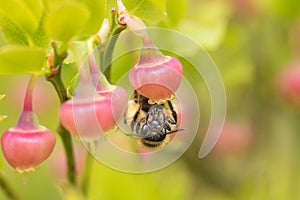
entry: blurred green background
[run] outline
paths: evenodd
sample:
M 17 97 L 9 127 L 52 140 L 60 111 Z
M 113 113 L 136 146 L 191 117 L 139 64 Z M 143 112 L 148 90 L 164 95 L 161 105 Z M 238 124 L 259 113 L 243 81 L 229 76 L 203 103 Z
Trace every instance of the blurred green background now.
M 270 199 L 275 200 L 300 199 L 300 122 L 300 88 L 292 96 L 283 89 L 283 74 L 292 66 L 300 66 L 300 1 L 296 0 L 190 0 L 166 1 L 166 4 L 154 0 L 141 1 L 139 8 L 135 6 L 134 13 L 146 21 L 147 25 L 169 28 L 183 33 L 191 37 L 208 52 L 218 67 L 223 78 L 227 95 L 227 119 L 220 139 L 213 151 L 204 159 L 198 159 L 198 153 L 210 118 L 209 101 L 205 85 L 200 81 L 197 89 L 199 97 L 204 96 L 199 102 L 201 109 L 201 120 L 199 132 L 192 145 L 182 157 L 171 165 L 158 171 L 144 174 L 129 174 L 116 171 L 107 167 L 96 161 L 93 164 L 88 199 L 163 199 L 181 200 L 186 199 L 196 200 L 201 199 L 217 200 L 230 199 Z M 60 199 L 84 199 L 79 189 L 67 185 L 64 176 L 65 166 L 60 138 L 56 137 L 58 142 L 54 154 L 34 173 L 27 174 L 27 184 L 22 184 L 22 176 L 14 172 L 1 155 L 4 176 L 22 199 L 30 200 L 37 199 L 53 200 Z M 0 75 L 0 94 L 7 94 L 0 102 L 0 113 L 9 117 L 0 123 L 0 133 L 15 125 L 22 108 L 25 89 L 29 75 Z M 54 131 L 58 122 L 57 111 L 60 103 L 50 84 L 41 76 L 35 88 L 34 108 L 38 115 L 41 123 Z M 79 178 L 84 172 L 85 153 L 80 144 L 76 144 Z M 70 80 L 76 70 L 70 67 L 64 74 L 65 80 Z M 193 76 L 192 70 L 186 69 L 185 77 Z M 142 9 L 147 7 L 154 8 L 150 14 Z M 130 6 L 138 1 L 123 1 Z M 0 189 L 0 199 L 7 198 Z M 6 44 L 8 40 L 1 39 L 1 46 Z M 113 71 L 112 78 L 121 75 Z M 6 34 L 1 31 L 1 38 Z M 300 74 L 295 81 L 300 80 Z M 164 10 L 168 15 L 164 16 Z

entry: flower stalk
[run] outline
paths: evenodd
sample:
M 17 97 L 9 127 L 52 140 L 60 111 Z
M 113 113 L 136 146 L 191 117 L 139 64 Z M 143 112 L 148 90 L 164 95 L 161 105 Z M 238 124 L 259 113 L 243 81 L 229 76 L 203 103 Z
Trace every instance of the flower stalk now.
M 61 78 L 61 66 L 62 68 L 63 61 L 67 56 L 66 52 L 62 54 L 58 54 L 58 49 L 55 43 L 53 41 L 52 44 L 54 52 L 54 57 L 53 61 L 52 66 L 48 66 L 50 69 L 51 73 L 46 78 L 53 86 L 54 87 L 59 98 L 61 104 L 68 100 L 70 98 L 68 98 L 66 90 Z M 67 160 L 67 176 L 70 183 L 74 185 L 76 184 L 76 176 L 74 156 L 74 152 L 71 135 L 70 134 L 64 127 L 60 122 L 57 129 L 57 130 L 62 140 Z

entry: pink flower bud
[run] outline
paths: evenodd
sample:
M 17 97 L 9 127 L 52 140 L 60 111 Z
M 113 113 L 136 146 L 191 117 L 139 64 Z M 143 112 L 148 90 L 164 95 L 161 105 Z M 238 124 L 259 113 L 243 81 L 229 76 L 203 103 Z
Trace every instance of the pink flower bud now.
M 105 132 L 111 129 L 115 126 L 116 121 L 119 120 L 125 111 L 128 97 L 126 91 L 122 88 L 115 86 L 113 90 L 105 91 L 99 91 L 97 92 L 95 86 L 90 83 L 79 83 L 75 96 L 71 99 L 65 102 L 60 108 L 59 113 L 60 119 L 63 125 L 73 134 L 78 137 L 79 136 L 85 140 L 92 140 L 97 139 Z M 87 93 L 92 92 L 89 94 Z
M 166 99 L 171 97 L 173 93 L 177 90 L 180 84 L 182 77 L 182 66 L 180 62 L 177 58 L 162 55 L 158 49 L 148 49 L 142 51 L 148 51 L 146 52 L 142 52 L 140 60 L 138 64 L 133 67 L 130 71 L 129 75 L 129 79 L 132 86 L 141 94 L 149 98 L 154 101 L 157 101 L 161 99 Z
M 35 170 L 40 164 L 48 158 L 53 150 L 55 145 L 56 139 L 52 131 L 48 130 L 46 127 L 39 125 L 35 118 L 34 113 L 26 111 L 23 112 L 17 125 L 9 129 L 2 135 L 1 139 L 2 149 L 4 156 L 10 165 L 18 172 L 22 173 Z

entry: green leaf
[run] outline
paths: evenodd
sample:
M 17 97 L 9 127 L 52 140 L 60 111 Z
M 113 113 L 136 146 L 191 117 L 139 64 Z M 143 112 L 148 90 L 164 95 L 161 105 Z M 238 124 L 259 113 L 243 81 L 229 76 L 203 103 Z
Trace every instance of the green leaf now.
M 77 36 L 77 37 L 72 39 L 83 39 L 88 37 L 92 34 L 96 34 L 99 31 L 100 27 L 105 15 L 106 0 L 79 0 L 65 1 L 67 0 L 63 1 L 63 2 L 67 3 L 71 2 L 80 4 L 89 11 L 90 17 L 85 26 Z M 49 13 L 53 12 L 62 2 L 61 0 L 43 0 L 46 8 Z
M 10 19 L 12 18 L 8 16 L 4 16 L 0 18 L 0 23 L 4 37 L 9 44 L 25 45 L 29 45 L 28 39 L 32 39 L 34 44 L 38 46 L 45 46 L 47 45 L 49 40 L 47 38 L 43 30 L 43 25 L 44 17 L 45 13 L 42 5 L 40 0 L 22 0 L 18 2 L 27 8 L 26 9 L 26 10 L 31 13 L 30 17 L 33 17 L 35 22 L 38 22 L 36 27 L 34 29 L 36 30 L 32 30 L 29 32 L 31 33 L 26 35 L 26 32 L 18 26 L 15 22 Z M 29 16 L 25 16 L 23 17 L 27 17 Z
M 4 16 L 0 18 L 0 21 L 1 31 L 3 35 L 3 38 L 5 38 L 6 42 L 10 44 L 24 45 L 28 45 L 28 40 L 27 40 L 25 32 L 22 30 L 16 25 L 7 17 Z
M 124 0 L 123 2 L 129 13 L 136 16 L 140 18 L 149 24 L 154 24 L 158 22 L 164 18 L 165 17 L 166 5 L 166 1 L 164 0 Z
M 71 80 L 69 84 L 66 88 L 67 96 L 68 98 L 72 98 L 74 94 L 77 84 L 78 85 L 80 77 L 79 78 L 79 74 L 76 74 Z
M 29 35 L 30 35 L 37 29 L 38 25 L 38 21 L 32 13 L 31 11 L 23 2 L 15 0 L 8 0 L 10 1 L 4 0 L 0 0 L 0 14 L 7 17 L 8 18 L 22 30 Z
M 53 10 L 55 6 L 56 5 L 64 1 L 58 0 L 41 0 L 42 4 L 44 8 L 47 13 L 51 12 L 51 10 Z
M 41 73 L 43 65 L 45 62 L 46 50 L 42 48 L 35 47 L 15 46 L 5 46 L 0 49 L 0 74 L 15 74 L 36 73 Z
M 90 16 L 90 12 L 89 11 L 84 4 L 72 2 L 64 2 L 60 4 L 54 9 L 53 9 L 47 17 L 45 24 L 45 31 L 48 36 L 53 39 L 58 41 L 67 42 L 75 36 L 79 37 L 79 34 L 87 24 L 89 20 Z
M 97 33 L 99 30 L 105 15 L 105 0 L 80 0 L 80 2 L 84 3 L 90 13 L 90 18 L 88 22 L 83 30 L 81 34 L 90 36 L 89 35 Z
M 31 11 L 31 12 L 37 20 L 38 22 L 40 18 L 41 19 L 44 13 L 43 5 L 42 4 L 41 0 L 22 0 L 22 1 Z
M 38 28 L 34 34 L 32 35 L 32 39 L 35 45 L 41 47 L 47 47 L 49 44 L 50 40 L 46 34 L 44 28 L 45 16 L 42 16 L 42 17 L 39 24 Z
M 185 15 L 186 11 L 186 1 L 184 0 L 175 0 L 177 1 L 171 0 L 166 0 L 166 8 L 167 16 L 169 20 L 172 25 L 176 25 Z

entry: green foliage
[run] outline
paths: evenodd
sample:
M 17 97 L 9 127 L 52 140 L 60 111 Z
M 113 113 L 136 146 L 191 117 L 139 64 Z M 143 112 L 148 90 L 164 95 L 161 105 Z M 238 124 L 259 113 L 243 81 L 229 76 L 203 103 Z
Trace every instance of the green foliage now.
M 46 47 L 49 43 L 48 35 L 52 39 L 67 42 L 71 40 L 80 40 L 88 38 L 91 34 L 95 34 L 99 30 L 103 19 L 109 15 L 112 7 L 116 8 L 116 1 L 108 0 L 58 0 L 34 0 L 8 1 L 0 0 L 1 5 L 0 12 L 1 19 L 0 24 L 3 36 L 8 44 L 27 45 L 34 45 L 42 47 Z M 156 0 L 145 0 L 141 1 L 133 0 L 125 0 L 124 3 L 130 13 L 143 19 L 149 24 L 154 24 L 166 18 L 165 13 L 167 10 L 171 24 L 177 24 L 183 16 L 185 12 L 185 2 L 181 0 L 175 3 Z
M 90 13 L 84 4 L 72 2 L 64 2 L 57 5 L 57 7 L 51 11 L 46 20 L 45 25 L 45 30 L 48 36 L 53 39 L 58 41 L 67 42 L 73 38 L 73 37 L 77 36 L 86 25 L 90 17 Z
M 41 19 L 44 13 L 44 7 L 41 0 L 21 0 L 21 2 L 25 4 L 31 11 L 31 12 L 37 20 Z
M 41 73 L 42 71 L 42 67 L 45 61 L 45 57 L 46 53 L 45 49 L 36 47 L 14 46 L 5 46 L 7 47 L 2 47 L 0 50 L 0 74 L 11 74 L 32 73 Z
M 4 2 L 4 7 L 2 7 L 2 11 L 0 11 L 1 16 L 0 17 L 0 24 L 3 35 L 8 44 L 27 45 L 33 45 L 44 47 L 48 46 L 49 40 L 45 34 L 43 29 L 44 17 L 45 14 L 42 6 L 40 0 L 29 0 L 27 1 L 22 1 L 18 3 L 18 7 L 14 8 L 15 11 L 16 8 L 23 9 L 21 12 L 17 13 L 10 14 L 10 10 L 13 5 L 14 7 L 13 1 L 9 3 Z
M 100 28 L 103 19 L 105 15 L 105 5 L 106 5 L 104 0 L 83 0 L 61 1 L 56 1 L 44 0 L 44 4 L 46 9 L 50 14 L 47 19 L 45 28 L 48 35 L 53 39 L 62 41 L 66 42 L 72 39 L 75 40 L 83 40 L 87 38 L 91 35 L 97 33 Z M 51 30 L 53 29 L 59 29 L 57 30 Z
M 75 62 L 71 62 L 73 63 L 63 64 L 62 73 L 64 82 L 66 86 L 66 89 L 67 95 L 70 99 L 73 96 L 75 89 L 79 81 L 79 75 L 77 71 L 77 66 Z
M 104 16 L 105 10 L 105 0 L 77 0 L 80 2 L 84 3 L 85 5 L 88 9 L 90 13 L 90 17 L 88 22 L 81 32 L 84 35 L 89 36 L 98 32 L 99 30 L 105 15 Z
M 41 47 L 47 47 L 49 44 L 50 39 L 47 36 L 44 30 L 44 25 L 45 19 L 44 15 L 43 15 L 40 21 L 39 25 L 37 29 L 32 36 L 32 39 L 35 45 Z
M 33 14 L 29 8 L 22 2 L 15 0 L 8 1 L 4 0 L 0 0 L 0 15 L 8 17 L 12 22 L 16 24 L 19 28 L 27 34 L 33 34 L 36 29 L 37 29 L 38 25 L 38 21 Z
M 27 40 L 25 32 L 23 31 L 8 18 L 9 17 L 3 16 L 0 20 L 1 28 L 3 36 L 7 43 L 11 44 L 24 45 L 28 45 L 28 40 Z

